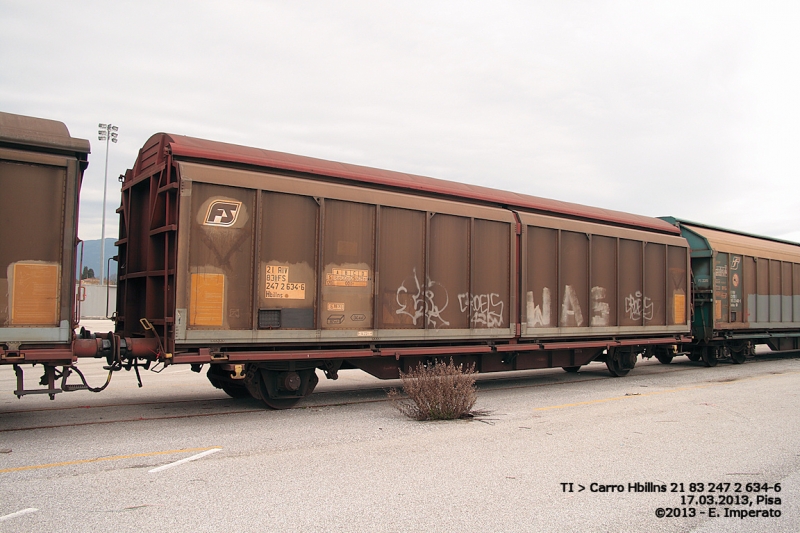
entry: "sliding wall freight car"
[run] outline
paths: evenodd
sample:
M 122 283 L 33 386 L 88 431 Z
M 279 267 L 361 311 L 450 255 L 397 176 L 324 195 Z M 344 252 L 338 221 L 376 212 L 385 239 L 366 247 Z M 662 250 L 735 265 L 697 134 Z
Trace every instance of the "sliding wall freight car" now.
M 800 350 L 800 245 L 788 241 L 756 236 L 673 218 L 664 218 L 678 227 L 691 246 L 691 262 L 694 287 L 693 344 L 681 347 L 692 360 L 702 360 L 708 366 L 714 366 L 719 358 L 729 358 L 735 363 L 742 363 L 748 355 L 754 355 L 756 344 L 767 344 L 773 351 Z
M 710 364 L 728 354 L 738 363 L 759 342 L 776 349 L 797 349 L 800 335 L 800 245 L 738 234 L 673 219 L 662 220 L 405 174 L 167 134 L 154 134 L 124 177 L 120 213 L 119 280 L 115 333 L 77 333 L 75 291 L 77 197 L 89 150 L 89 142 L 72 138 L 62 123 L 0 113 L 0 276 L 0 364 L 13 364 L 18 376 L 17 395 L 90 388 L 66 383 L 79 357 L 105 357 L 109 372 L 158 365 L 190 364 L 196 371 L 207 365 L 209 380 L 232 396 L 252 395 L 274 408 L 290 407 L 315 389 L 318 369 L 334 380 L 339 369 L 358 368 L 381 378 L 393 378 L 416 363 L 442 357 L 473 364 L 482 372 L 552 367 L 573 371 L 592 361 L 604 361 L 613 376 L 624 376 L 641 356 L 656 356 L 664 363 L 680 352 Z M 43 365 L 42 389 L 24 390 L 22 364 Z
M 315 388 L 318 368 L 334 380 L 340 368 L 359 368 L 381 378 L 397 378 L 399 371 L 431 357 L 453 357 L 456 362 L 474 363 L 481 372 L 560 366 L 573 370 L 594 360 L 605 360 L 612 375 L 625 375 L 639 356 L 689 341 L 689 253 L 678 229 L 661 220 L 404 174 L 174 135 L 156 134 L 145 145 L 123 181 L 120 230 L 117 334 L 124 351 L 134 349 L 166 364 L 209 365 L 209 380 L 233 396 L 251 394 L 274 408 L 292 405 Z
M 55 385 L 57 367 L 70 367 L 75 360 L 72 348 L 75 311 L 75 274 L 76 268 L 78 195 L 90 148 L 88 141 L 71 137 L 66 125 L 59 122 L 0 112 L 0 364 L 14 364 L 18 380 L 17 394 L 36 392 L 54 394 L 62 390 Z M 21 363 L 41 364 L 44 368 L 43 389 L 23 391 Z

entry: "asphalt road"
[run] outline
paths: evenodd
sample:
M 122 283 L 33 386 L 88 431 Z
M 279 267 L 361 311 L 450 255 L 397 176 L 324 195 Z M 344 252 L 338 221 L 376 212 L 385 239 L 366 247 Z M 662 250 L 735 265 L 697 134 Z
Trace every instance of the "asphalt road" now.
M 56 400 L 31 396 L 16 400 L 13 370 L 0 367 L 0 478 L 5 493 L 0 503 L 0 531 L 460 531 L 765 531 L 800 532 L 800 360 L 796 354 L 706 368 L 680 357 L 670 365 L 642 361 L 627 378 L 610 378 L 603 364 L 592 364 L 576 375 L 558 369 L 481 377 L 478 407 L 490 414 L 472 421 L 418 422 L 406 419 L 386 400 L 386 389 L 398 382 L 381 382 L 354 370 L 343 372 L 337 383 L 323 380 L 314 395 L 290 411 L 269 411 L 253 400 L 232 400 L 187 368 L 173 366 L 159 375 L 143 372 L 144 387 L 139 389 L 131 372 L 115 376 L 108 390 L 96 395 L 83 391 L 59 394 Z M 99 361 L 80 361 L 93 385 L 105 380 Z M 731 512 L 780 512 L 780 517 L 731 516 Z

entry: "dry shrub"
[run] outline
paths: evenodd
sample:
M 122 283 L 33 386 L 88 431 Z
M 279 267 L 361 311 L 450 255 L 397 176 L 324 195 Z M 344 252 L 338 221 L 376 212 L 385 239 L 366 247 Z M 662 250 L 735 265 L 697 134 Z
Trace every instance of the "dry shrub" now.
M 456 366 L 451 359 L 448 364 L 437 360 L 432 366 L 421 363 L 407 373 L 400 372 L 404 392 L 408 397 L 407 401 L 402 399 L 396 389 L 389 390 L 389 397 L 397 409 L 410 418 L 418 420 L 447 420 L 463 418 L 471 418 L 474 414 L 472 409 L 477 399 L 474 364 L 465 368 L 461 365 Z

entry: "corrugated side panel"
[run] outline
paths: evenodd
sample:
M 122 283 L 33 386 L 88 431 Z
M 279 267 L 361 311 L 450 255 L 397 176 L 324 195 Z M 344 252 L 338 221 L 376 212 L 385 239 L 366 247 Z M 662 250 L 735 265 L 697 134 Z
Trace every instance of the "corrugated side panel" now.
M 588 335 L 633 334 L 648 331 L 685 331 L 688 320 L 688 248 L 682 239 L 600 225 L 523 214 L 525 269 L 522 274 L 525 297 L 524 315 L 525 335 L 542 338 L 565 335 Z
M 64 209 L 66 189 L 67 168 L 0 160 L 0 279 L 0 326 L 58 326 L 61 320 L 69 320 L 69 316 L 61 317 L 59 311 L 61 299 L 66 298 L 70 302 L 70 293 L 62 294 L 61 272 L 64 231 Z M 67 264 L 71 264 L 71 258 L 67 258 Z
M 683 223 L 684 228 L 705 238 L 712 250 L 712 258 L 698 258 L 693 260 L 694 278 L 699 288 L 710 288 L 713 292 L 713 319 L 718 329 L 754 327 L 758 329 L 787 326 L 800 322 L 800 313 L 795 313 L 795 307 L 800 304 L 800 284 L 795 281 L 795 269 L 800 267 L 800 244 L 795 244 Z
M 179 314 L 187 319 L 177 330 L 180 342 L 313 343 L 368 338 L 397 340 L 422 338 L 507 337 L 513 335 L 517 318 L 514 303 L 513 213 L 503 211 L 340 185 L 317 186 L 309 180 L 181 162 L 182 183 L 181 242 L 187 243 L 179 253 L 179 295 Z
M 195 329 L 238 330 L 250 330 L 253 322 L 252 307 L 252 275 L 255 221 L 255 191 L 236 187 L 197 183 L 192 189 L 192 219 L 189 255 L 189 305 L 188 327 Z

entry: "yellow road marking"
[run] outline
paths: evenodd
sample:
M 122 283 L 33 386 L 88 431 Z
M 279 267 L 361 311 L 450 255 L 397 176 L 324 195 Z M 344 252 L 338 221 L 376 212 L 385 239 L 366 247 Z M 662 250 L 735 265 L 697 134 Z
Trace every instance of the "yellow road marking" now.
M 772 374 L 739 379 L 735 379 L 730 381 L 719 381 L 693 386 L 676 388 L 614 397 L 604 398 L 593 400 L 535 408 L 534 411 L 543 411 L 590 405 L 622 400 L 665 394 L 712 387 L 715 386 L 726 385 L 739 382 L 749 381 L 793 374 L 798 374 L 798 372 L 792 371 L 776 374 Z
M 105 461 L 114 461 L 135 458 L 193 452 L 201 452 L 213 449 L 222 449 L 218 446 L 211 447 L 179 449 L 175 450 L 159 451 L 135 454 L 101 457 L 89 459 L 77 460 L 54 463 L 24 466 L 5 469 L 0 469 L 0 473 L 6 473 L 20 471 L 59 467 Z

